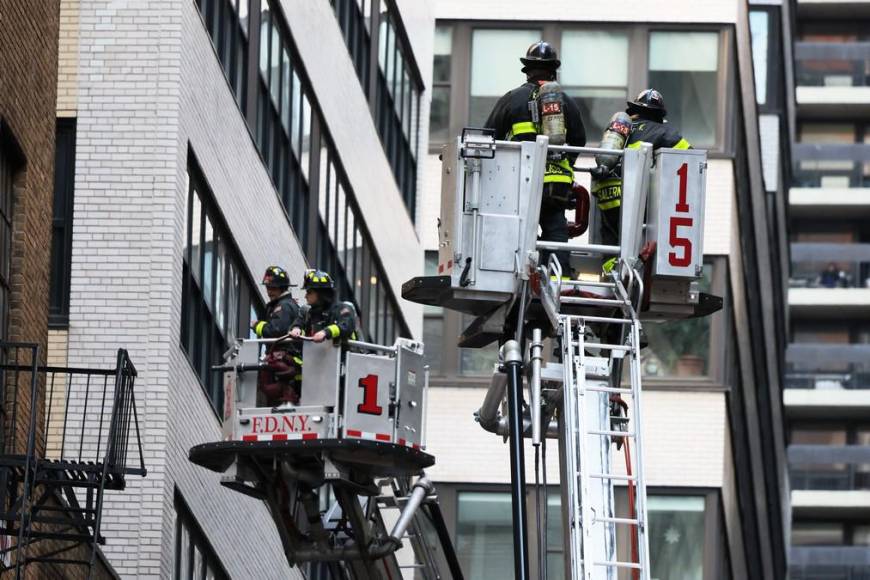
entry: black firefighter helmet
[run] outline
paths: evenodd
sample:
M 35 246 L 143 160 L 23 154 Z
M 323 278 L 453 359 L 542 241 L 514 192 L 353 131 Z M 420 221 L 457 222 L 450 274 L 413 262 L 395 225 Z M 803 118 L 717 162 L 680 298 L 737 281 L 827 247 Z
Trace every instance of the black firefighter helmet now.
M 627 101 L 627 106 L 626 113 L 630 114 L 637 114 L 650 113 L 656 116 L 665 117 L 667 113 L 663 97 L 660 92 L 652 88 L 648 88 L 640 93 L 634 101 Z
M 269 266 L 266 270 L 263 277 L 262 284 L 267 287 L 282 288 L 289 288 L 291 285 L 287 271 L 278 266 Z
M 523 70 L 540 68 L 541 69 L 550 69 L 554 70 L 560 68 L 561 62 L 558 58 L 557 51 L 548 43 L 544 41 L 539 41 L 528 47 L 525 57 L 519 59 L 524 66 Z

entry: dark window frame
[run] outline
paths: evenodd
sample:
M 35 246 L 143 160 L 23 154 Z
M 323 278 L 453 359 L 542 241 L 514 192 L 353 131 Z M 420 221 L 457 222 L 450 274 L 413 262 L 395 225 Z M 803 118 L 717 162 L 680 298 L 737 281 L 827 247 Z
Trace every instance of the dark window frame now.
M 27 160 L 19 143 L 4 119 L 0 116 L 0 338 L 4 339 L 9 336 L 12 269 L 14 216 L 17 203 L 17 195 L 26 171 Z
M 235 339 L 249 336 L 251 308 L 261 317 L 264 308 L 252 277 L 244 262 L 193 151 L 188 149 L 188 183 L 185 214 L 185 235 L 182 262 L 182 304 L 179 343 L 218 420 L 223 416 L 223 391 L 219 376 L 211 368 Z M 205 246 L 207 224 L 212 230 L 211 261 L 208 268 L 211 278 L 208 282 L 202 280 L 209 251 Z M 197 263 L 193 264 L 193 219 L 200 220 Z M 235 315 L 236 329 L 221 329 L 217 319 L 222 318 L 226 326 L 232 319 L 228 306 L 234 302 L 237 310 Z M 218 276 L 217 267 L 219 255 L 223 255 L 221 280 L 226 294 L 218 298 Z M 230 273 L 233 269 L 237 278 L 239 294 L 234 301 L 230 300 L 231 282 Z M 199 199 L 199 216 L 193 216 L 194 199 Z M 211 299 L 202 295 L 208 285 Z M 220 304 L 222 312 L 215 312 L 215 307 Z M 194 276 L 193 268 L 200 273 Z
M 192 512 L 177 486 L 174 491 L 174 506 L 176 515 L 173 563 L 173 579 L 178 580 L 205 580 L 209 567 L 213 573 L 215 580 L 229 580 L 229 576 L 226 571 L 224 566 Z M 186 571 L 180 571 L 182 559 L 181 551 L 182 533 L 182 528 L 186 529 L 190 540 Z M 203 576 L 197 579 L 193 579 L 194 554 L 197 550 L 202 555 L 203 565 Z
M 76 118 L 58 118 L 56 126 L 55 171 L 52 229 L 52 245 L 50 287 L 49 328 L 69 328 L 70 291 L 72 247 L 76 154 Z

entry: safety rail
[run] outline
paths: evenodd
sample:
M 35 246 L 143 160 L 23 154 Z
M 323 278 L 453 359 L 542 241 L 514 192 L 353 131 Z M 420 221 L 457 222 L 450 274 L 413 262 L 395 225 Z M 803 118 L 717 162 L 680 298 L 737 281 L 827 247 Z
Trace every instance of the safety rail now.
M 89 578 L 95 561 L 96 545 L 105 541 L 100 532 L 104 490 L 124 490 L 127 475 L 146 475 L 134 390 L 137 372 L 126 350 L 119 349 L 114 369 L 83 368 L 39 365 L 39 346 L 27 343 L 0 342 L 0 384 L 3 388 L 3 423 L 0 465 L 0 518 L 7 523 L 0 531 L 0 535 L 14 537 L 0 552 L 1 561 L 16 570 L 16 578 L 20 578 L 26 565 L 31 562 L 60 563 L 86 566 Z M 135 429 L 139 465 L 128 465 L 131 433 Z

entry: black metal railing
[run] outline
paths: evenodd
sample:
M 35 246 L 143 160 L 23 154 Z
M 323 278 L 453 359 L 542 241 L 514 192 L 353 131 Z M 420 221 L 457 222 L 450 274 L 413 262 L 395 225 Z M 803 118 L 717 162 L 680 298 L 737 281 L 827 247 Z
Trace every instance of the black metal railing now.
M 852 243 L 806 243 L 796 242 L 791 244 L 791 255 L 792 269 L 790 277 L 790 288 L 870 288 L 870 244 Z
M 795 546 L 790 549 L 790 564 L 789 571 L 791 580 L 870 580 L 870 547 L 864 546 Z
M 801 86 L 870 86 L 870 42 L 796 42 L 795 47 L 795 65 L 796 85 Z
M 864 490 L 870 489 L 870 446 L 858 445 L 792 445 L 787 449 L 792 490 L 818 490 L 841 491 Z
M 137 373 L 126 351 L 118 350 L 115 369 L 76 368 L 39 365 L 38 345 L 21 343 L 0 343 L 0 384 L 3 394 L 3 423 L 0 462 L 0 519 L 5 522 L 0 535 L 15 539 L 0 550 L 0 561 L 12 561 L 19 579 L 25 565 L 32 562 L 74 564 L 93 569 L 97 544 L 105 541 L 100 532 L 104 490 L 124 490 L 127 475 L 146 475 L 134 391 Z M 128 459 L 133 434 L 138 453 L 138 463 L 131 465 Z
M 870 344 L 795 343 L 787 346 L 786 355 L 787 368 L 785 380 L 786 388 L 831 390 L 844 389 L 870 389 Z
M 807 143 L 799 143 L 792 146 L 793 170 L 793 187 L 855 188 L 870 187 L 870 143 L 811 144 Z

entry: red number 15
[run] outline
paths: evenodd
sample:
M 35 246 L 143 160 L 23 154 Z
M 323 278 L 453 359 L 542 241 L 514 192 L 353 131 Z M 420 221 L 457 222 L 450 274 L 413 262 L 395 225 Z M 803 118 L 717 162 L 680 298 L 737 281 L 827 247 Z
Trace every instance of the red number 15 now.
M 692 243 L 690 239 L 678 235 L 679 226 L 692 227 L 694 220 L 690 217 L 685 217 L 671 216 L 669 223 L 669 243 L 672 248 L 681 248 L 683 251 L 681 257 L 675 252 L 668 253 L 668 260 L 669 264 L 675 267 L 686 267 L 690 265 L 692 260 Z M 675 207 L 676 212 L 684 213 L 688 213 L 690 209 L 687 200 L 687 183 L 688 165 L 685 163 L 680 166 L 677 172 L 679 179 L 678 196 L 678 200 Z

